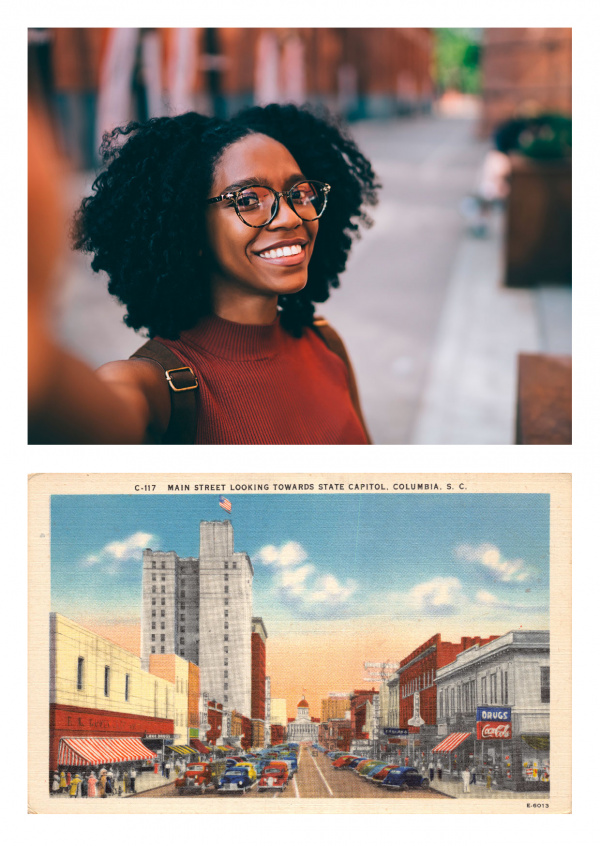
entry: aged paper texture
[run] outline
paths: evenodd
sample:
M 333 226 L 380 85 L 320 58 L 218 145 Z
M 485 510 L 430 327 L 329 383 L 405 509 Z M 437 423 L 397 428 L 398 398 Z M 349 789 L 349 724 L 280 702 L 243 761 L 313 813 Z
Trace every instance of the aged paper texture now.
M 29 810 L 35 814 L 207 813 L 212 814 L 358 814 L 569 813 L 571 808 L 571 477 L 566 474 L 224 474 L 39 474 L 29 479 Z

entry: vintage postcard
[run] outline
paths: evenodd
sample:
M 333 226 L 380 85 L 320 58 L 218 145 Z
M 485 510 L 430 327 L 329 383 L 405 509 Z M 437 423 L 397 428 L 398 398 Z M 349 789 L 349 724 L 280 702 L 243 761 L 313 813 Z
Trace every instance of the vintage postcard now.
M 29 807 L 32 814 L 144 813 L 275 814 L 570 813 L 571 807 L 571 478 L 568 474 L 414 475 L 390 474 L 226 474 L 218 475 L 41 474 L 30 477 L 29 640 Z

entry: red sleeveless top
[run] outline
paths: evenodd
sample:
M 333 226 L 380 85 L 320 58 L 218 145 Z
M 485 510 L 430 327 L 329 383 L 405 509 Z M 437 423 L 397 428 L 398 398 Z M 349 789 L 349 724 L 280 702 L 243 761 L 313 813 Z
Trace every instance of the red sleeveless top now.
M 281 327 L 279 319 L 268 325 L 250 325 L 231 322 L 214 315 L 203 318 L 195 328 L 182 332 L 178 340 L 156 339 L 173 351 L 183 363 L 194 371 L 199 385 L 199 413 L 196 444 L 341 444 L 367 444 L 368 440 L 350 398 L 347 368 L 342 360 L 330 350 L 316 332 L 307 327 L 300 338 L 293 337 Z

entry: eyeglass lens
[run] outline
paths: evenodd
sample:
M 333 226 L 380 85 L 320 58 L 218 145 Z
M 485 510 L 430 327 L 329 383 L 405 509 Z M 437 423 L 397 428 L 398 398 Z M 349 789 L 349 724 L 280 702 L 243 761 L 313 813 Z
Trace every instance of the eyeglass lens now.
M 276 196 L 273 190 L 263 186 L 251 186 L 244 189 L 238 194 L 237 207 L 240 214 L 246 222 L 254 226 L 265 225 L 272 217 L 276 202 Z M 322 213 L 325 203 L 326 193 L 318 183 L 303 182 L 293 186 L 289 195 L 291 203 L 296 213 L 304 220 L 314 220 Z

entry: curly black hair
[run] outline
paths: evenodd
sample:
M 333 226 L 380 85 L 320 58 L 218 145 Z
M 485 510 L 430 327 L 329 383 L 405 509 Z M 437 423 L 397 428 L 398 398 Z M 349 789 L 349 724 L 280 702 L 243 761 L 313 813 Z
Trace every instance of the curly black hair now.
M 132 122 L 104 135 L 101 151 L 105 168 L 93 183 L 93 194 L 83 200 L 74 220 L 73 248 L 94 254 L 91 269 L 108 273 L 108 290 L 127 307 L 124 323 L 137 330 L 145 327 L 150 335 L 174 339 L 212 310 L 206 264 L 199 252 L 206 251 L 205 204 L 216 164 L 225 149 L 250 133 L 262 133 L 285 145 L 305 173 L 332 186 L 326 213 L 322 219 L 310 263 L 307 284 L 301 292 L 279 298 L 282 325 L 296 337 L 313 319 L 315 302 L 325 302 L 345 267 L 352 240 L 360 225 L 372 225 L 364 206 L 376 204 L 378 184 L 371 165 L 339 123 L 327 111 L 314 112 L 305 107 L 275 104 L 264 107 L 251 107 L 227 121 L 190 112 L 176 117 L 154 118 L 144 123 Z

